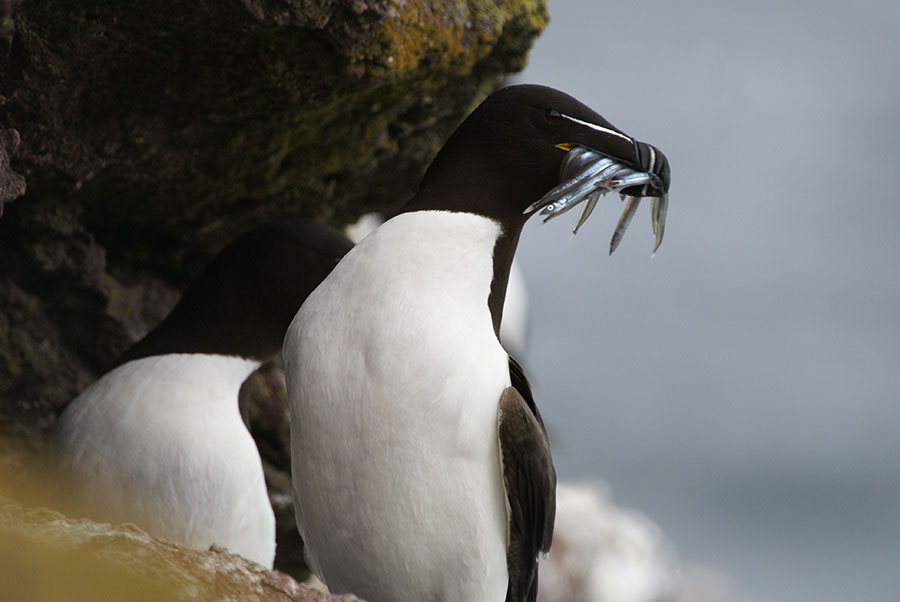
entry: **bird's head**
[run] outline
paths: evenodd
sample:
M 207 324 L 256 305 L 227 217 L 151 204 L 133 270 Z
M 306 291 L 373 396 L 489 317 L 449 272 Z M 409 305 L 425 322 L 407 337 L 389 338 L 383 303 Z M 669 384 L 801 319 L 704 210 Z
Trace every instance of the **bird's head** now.
M 470 114 L 452 135 L 428 169 L 417 196 L 405 210 L 439 208 L 473 212 L 496 219 L 506 226 L 521 226 L 529 216 L 544 207 L 536 203 L 560 183 L 562 166 L 568 152 L 574 148 L 585 147 L 634 171 L 652 174 L 652 184 L 632 186 L 616 190 L 627 195 L 661 197 L 668 191 L 670 178 L 669 165 L 663 153 L 651 145 L 636 140 L 614 126 L 596 112 L 569 95 L 549 87 L 534 85 L 518 85 L 501 89 L 490 96 Z M 447 191 L 452 191 L 452 203 L 460 206 L 448 206 Z

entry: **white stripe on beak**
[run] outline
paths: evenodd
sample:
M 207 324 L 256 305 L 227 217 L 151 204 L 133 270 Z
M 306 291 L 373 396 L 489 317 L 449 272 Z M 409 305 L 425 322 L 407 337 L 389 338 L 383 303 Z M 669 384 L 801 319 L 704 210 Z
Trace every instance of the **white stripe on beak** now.
M 588 127 L 597 131 L 612 135 L 620 138 L 629 142 L 633 142 L 633 140 L 628 136 L 616 131 L 590 122 L 584 121 L 568 115 L 560 113 L 560 116 L 568 120 Z

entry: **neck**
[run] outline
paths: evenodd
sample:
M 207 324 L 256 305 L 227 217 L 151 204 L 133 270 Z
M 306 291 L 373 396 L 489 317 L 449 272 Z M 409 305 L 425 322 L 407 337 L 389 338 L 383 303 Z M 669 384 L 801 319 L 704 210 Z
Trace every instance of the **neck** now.
M 239 357 L 262 362 L 277 353 L 282 338 L 275 324 L 269 324 L 267 319 L 250 320 L 247 316 L 229 316 L 221 306 L 211 306 L 205 310 L 195 306 L 182 306 L 173 311 L 168 318 L 116 360 L 116 366 L 144 357 L 168 354 L 197 353 Z
M 493 254 L 494 278 L 491 284 L 491 290 L 488 303 L 492 318 L 495 334 L 499 337 L 500 327 L 503 315 L 503 311 L 511 267 L 521 230 L 521 226 L 510 231 L 504 230 L 498 238 L 495 244 Z

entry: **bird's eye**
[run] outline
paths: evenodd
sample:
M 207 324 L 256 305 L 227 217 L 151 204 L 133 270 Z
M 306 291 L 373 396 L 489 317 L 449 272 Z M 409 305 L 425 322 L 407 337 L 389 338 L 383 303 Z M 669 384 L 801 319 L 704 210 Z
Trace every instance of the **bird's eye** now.
M 558 111 L 554 109 L 545 109 L 545 118 L 548 122 L 552 122 L 561 121 L 563 118 L 562 114 Z

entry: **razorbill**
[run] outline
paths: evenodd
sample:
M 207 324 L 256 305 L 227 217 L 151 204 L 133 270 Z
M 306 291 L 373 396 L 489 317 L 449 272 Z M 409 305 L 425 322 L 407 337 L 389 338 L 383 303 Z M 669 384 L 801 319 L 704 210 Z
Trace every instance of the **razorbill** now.
M 136 523 L 153 537 L 204 549 L 214 543 L 270 569 L 275 555 L 275 524 L 257 448 L 238 411 L 238 392 L 245 378 L 280 349 L 286 327 L 305 298 L 353 245 L 337 231 L 314 223 L 287 221 L 257 227 L 228 245 L 193 283 L 164 321 L 117 360 L 117 365 L 75 398 L 62 413 L 53 435 L 57 466 L 75 513 L 109 523 Z
M 538 556 L 549 549 L 554 519 L 556 478 L 545 431 L 525 375 L 497 340 L 509 273 L 519 234 L 536 201 L 558 184 L 563 157 L 576 145 L 589 147 L 637 169 L 654 170 L 668 188 L 668 167 L 662 154 L 622 133 L 589 108 L 560 91 L 538 86 L 513 86 L 490 95 L 453 133 L 428 169 L 415 196 L 398 213 L 354 247 L 305 302 L 288 329 L 283 350 L 291 411 L 292 471 L 296 517 L 311 569 L 336 593 L 351 592 L 371 602 L 515 602 L 535 600 Z

